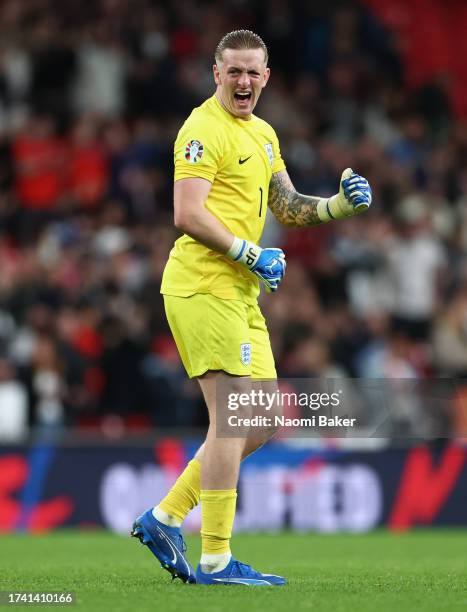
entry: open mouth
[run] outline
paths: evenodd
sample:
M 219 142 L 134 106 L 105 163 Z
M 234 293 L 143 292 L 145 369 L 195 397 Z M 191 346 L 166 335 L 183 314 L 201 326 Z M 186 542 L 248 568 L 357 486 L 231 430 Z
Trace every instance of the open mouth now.
M 251 99 L 252 94 L 250 93 L 252 92 L 236 92 L 234 95 L 235 100 L 239 101 L 240 102 L 245 102 Z

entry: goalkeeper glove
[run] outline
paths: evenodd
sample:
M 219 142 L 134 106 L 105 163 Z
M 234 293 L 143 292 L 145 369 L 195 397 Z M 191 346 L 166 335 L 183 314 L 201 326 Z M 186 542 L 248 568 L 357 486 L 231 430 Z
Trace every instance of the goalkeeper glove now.
M 275 293 L 285 273 L 286 265 L 285 256 L 281 248 L 267 248 L 263 249 L 254 243 L 235 237 L 233 242 L 229 250 L 226 255 L 234 261 L 243 265 L 258 277 L 264 284 L 267 290 Z
M 371 204 L 372 198 L 372 193 L 371 188 L 367 180 L 351 170 L 351 168 L 347 168 L 342 174 L 340 184 L 339 193 L 328 199 L 323 198 L 319 201 L 317 209 L 318 215 L 322 222 L 327 222 L 331 220 L 357 215 L 367 210 Z

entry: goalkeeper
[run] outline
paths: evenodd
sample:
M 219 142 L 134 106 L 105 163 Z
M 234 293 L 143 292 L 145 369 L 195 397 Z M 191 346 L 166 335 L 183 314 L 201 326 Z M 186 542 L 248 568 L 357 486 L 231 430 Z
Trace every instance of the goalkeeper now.
M 348 169 L 344 170 L 337 194 L 329 198 L 303 195 L 296 191 L 285 168 L 276 134 L 270 125 L 252 113 L 270 76 L 267 49 L 261 38 L 247 29 L 226 34 L 216 48 L 213 70 L 216 89 L 214 95 L 193 111 L 181 128 L 175 143 L 174 217 L 176 226 L 184 233 L 175 243 L 166 266 L 161 287 L 168 321 L 188 376 L 198 378 L 207 406 L 210 423 L 206 440 L 164 499 L 135 520 L 132 534 L 148 546 L 164 568 L 184 581 L 211 584 L 282 585 L 286 579 L 276 575 L 264 574 L 237 560 L 231 555 L 230 542 L 237 497 L 236 488 L 241 460 L 265 442 L 264 438 L 216 438 L 216 410 L 227 409 L 216 405 L 216 389 L 218 385 L 232 393 L 249 392 L 252 380 L 260 379 L 265 389 L 275 384 L 276 372 L 266 324 L 257 303 L 260 282 L 272 293 L 278 289 L 287 268 L 282 249 L 258 247 L 268 206 L 279 222 L 289 227 L 307 227 L 355 215 L 367 209 L 371 203 L 371 190 L 367 180 Z M 202 515 L 202 554 L 196 573 L 188 563 L 180 527 L 186 515 L 200 502 Z

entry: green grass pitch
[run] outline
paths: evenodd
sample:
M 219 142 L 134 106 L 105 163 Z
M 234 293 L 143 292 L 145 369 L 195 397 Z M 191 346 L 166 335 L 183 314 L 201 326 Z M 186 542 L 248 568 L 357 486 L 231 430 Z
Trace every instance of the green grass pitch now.
M 0 591 L 75 591 L 78 605 L 66 608 L 96 611 L 226 612 L 232 610 L 243 612 L 266 612 L 304 610 L 341 612 L 415 612 L 451 610 L 467 611 L 467 530 L 422 530 L 400 535 L 393 535 L 383 531 L 362 535 L 324 535 L 283 533 L 276 535 L 235 535 L 233 543 L 236 556 L 265 572 L 279 573 L 287 577 L 289 584 L 284 587 L 255 588 L 238 586 L 209 587 L 183 584 L 179 581 L 171 582 L 169 574 L 162 570 L 147 549 L 136 540 L 98 531 L 62 531 L 43 536 L 11 535 L 0 537 Z M 195 563 L 199 554 L 199 538 L 188 537 L 190 560 Z M 30 606 L 13 606 L 17 610 L 32 609 Z M 41 607 L 64 609 L 58 605 Z

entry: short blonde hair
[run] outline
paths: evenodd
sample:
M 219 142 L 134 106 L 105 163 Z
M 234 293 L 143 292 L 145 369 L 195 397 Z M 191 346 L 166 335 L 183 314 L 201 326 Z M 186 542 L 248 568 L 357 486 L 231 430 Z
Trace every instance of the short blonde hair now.
M 249 30 L 237 30 L 227 33 L 220 41 L 215 50 L 215 59 L 217 63 L 222 62 L 223 58 L 222 56 L 225 49 L 262 49 L 265 57 L 265 65 L 268 61 L 268 53 L 266 45 L 260 36 Z

